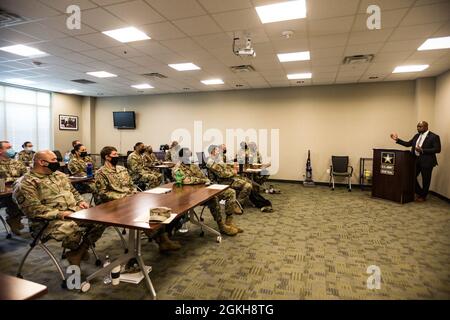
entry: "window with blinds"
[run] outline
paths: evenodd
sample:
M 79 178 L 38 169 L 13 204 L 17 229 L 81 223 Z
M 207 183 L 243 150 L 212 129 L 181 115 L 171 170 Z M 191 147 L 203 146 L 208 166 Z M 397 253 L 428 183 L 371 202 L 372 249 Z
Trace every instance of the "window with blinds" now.
M 31 141 L 34 145 L 34 150 L 50 149 L 51 145 L 51 93 L 0 85 L 0 140 L 6 140 L 12 143 L 14 149 L 18 152 L 25 141 Z

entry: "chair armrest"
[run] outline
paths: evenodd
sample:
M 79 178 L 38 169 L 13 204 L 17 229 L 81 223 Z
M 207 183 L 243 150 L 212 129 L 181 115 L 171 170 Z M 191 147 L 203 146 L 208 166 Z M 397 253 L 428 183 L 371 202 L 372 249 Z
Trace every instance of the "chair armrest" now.
M 348 168 L 352 169 L 350 171 L 350 175 L 354 174 L 353 173 L 353 167 L 352 166 L 348 166 Z

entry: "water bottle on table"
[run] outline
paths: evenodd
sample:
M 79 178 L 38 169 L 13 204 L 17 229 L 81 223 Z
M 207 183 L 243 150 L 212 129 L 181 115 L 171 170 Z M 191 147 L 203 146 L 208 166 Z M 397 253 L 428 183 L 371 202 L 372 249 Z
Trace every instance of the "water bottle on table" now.
M 103 281 L 104 284 L 111 284 L 112 280 L 111 277 L 111 273 L 109 272 L 108 274 L 104 276 Z M 109 257 L 108 254 L 105 258 L 105 260 L 103 266 L 104 267 L 108 266 L 111 262 Z
M 93 175 L 93 164 L 91 163 L 87 163 L 86 170 L 87 173 L 87 177 L 92 177 Z

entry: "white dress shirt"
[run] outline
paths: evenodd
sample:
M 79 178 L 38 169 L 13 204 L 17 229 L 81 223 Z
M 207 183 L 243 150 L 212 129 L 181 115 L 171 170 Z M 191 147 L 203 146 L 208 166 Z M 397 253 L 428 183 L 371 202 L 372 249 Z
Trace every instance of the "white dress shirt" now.
M 429 132 L 429 130 L 427 130 L 427 131 L 419 135 L 419 136 L 416 142 L 416 147 L 422 147 L 423 142 L 427 136 Z M 415 152 L 416 156 L 419 156 L 420 154 L 416 149 Z

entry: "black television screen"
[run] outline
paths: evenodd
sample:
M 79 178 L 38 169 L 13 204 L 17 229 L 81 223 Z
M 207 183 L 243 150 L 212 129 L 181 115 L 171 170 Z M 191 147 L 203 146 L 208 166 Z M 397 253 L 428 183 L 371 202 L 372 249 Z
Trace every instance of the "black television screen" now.
M 122 112 L 113 112 L 113 115 L 114 127 L 118 129 L 134 129 L 136 128 L 135 121 L 135 112 L 133 111 L 126 111 Z

